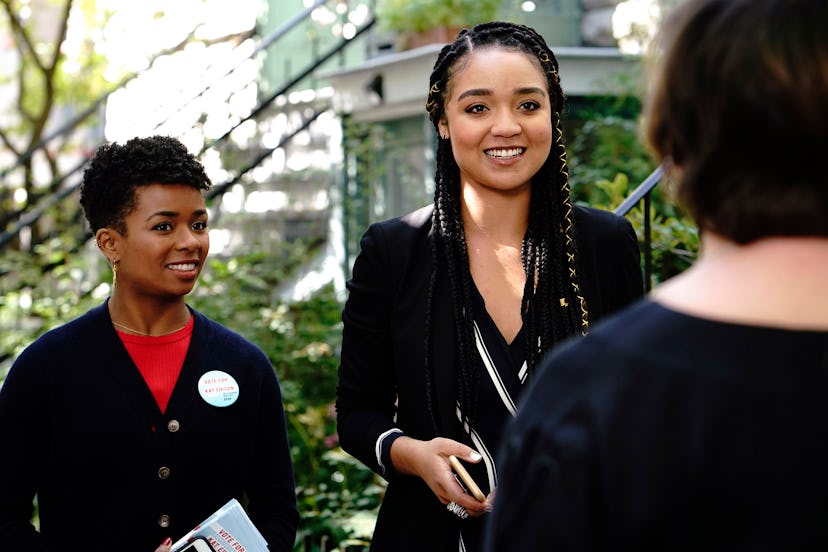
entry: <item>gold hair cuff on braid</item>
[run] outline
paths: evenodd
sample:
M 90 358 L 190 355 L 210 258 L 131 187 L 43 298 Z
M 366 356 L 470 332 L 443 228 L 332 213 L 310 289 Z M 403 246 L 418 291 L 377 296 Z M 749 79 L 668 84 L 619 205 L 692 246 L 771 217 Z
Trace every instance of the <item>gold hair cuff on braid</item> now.
M 428 98 L 425 105 L 428 113 L 432 111 L 434 107 L 438 100 L 432 99 L 432 95 L 439 94 L 440 90 L 436 82 L 430 87 Z
M 541 51 L 538 55 L 540 62 L 545 66 L 549 66 L 548 71 L 552 73 L 557 80 L 558 78 L 558 73 L 555 67 L 551 63 L 551 59 L 547 52 Z
M 561 163 L 560 165 L 559 172 L 567 177 L 564 186 L 568 188 L 568 179 L 569 175 L 565 148 L 563 142 L 563 133 L 560 124 L 560 118 L 559 116 L 555 123 L 556 137 L 556 145 L 560 151 L 558 158 Z

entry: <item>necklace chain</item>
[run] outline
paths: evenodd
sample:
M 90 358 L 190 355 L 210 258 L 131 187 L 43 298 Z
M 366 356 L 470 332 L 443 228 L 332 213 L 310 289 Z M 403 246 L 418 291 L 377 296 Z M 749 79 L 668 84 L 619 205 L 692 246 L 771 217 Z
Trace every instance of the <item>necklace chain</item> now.
M 169 335 L 177 332 L 181 330 L 186 327 L 189 322 L 189 317 L 187 322 L 179 328 L 162 334 L 154 334 L 142 332 L 131 328 L 125 325 L 118 323 L 113 320 L 112 324 L 117 327 L 140 336 L 148 336 L 157 337 Z

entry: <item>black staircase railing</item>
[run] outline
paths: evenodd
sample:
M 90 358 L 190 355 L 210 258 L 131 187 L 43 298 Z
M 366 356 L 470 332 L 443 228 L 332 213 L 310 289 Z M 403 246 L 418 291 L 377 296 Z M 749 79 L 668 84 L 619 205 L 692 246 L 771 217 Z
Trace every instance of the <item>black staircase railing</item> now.
M 211 148 L 216 147 L 227 141 L 233 131 L 245 122 L 256 119 L 279 97 L 286 94 L 334 56 L 350 46 L 360 36 L 375 25 L 376 19 L 372 16 L 349 38 L 344 37 L 324 53 L 314 58 L 310 64 L 272 93 L 263 98 L 252 111 L 218 138 L 211 141 L 198 152 L 199 157 Z M 66 181 L 85 167 L 89 159 L 85 159 L 53 180 L 50 185 L 54 192 L 20 215 L 16 221 L 0 234 L 0 249 L 8 244 L 25 228 L 33 225 L 51 208 L 80 187 L 80 181 L 60 187 Z M 217 77 L 217 82 L 234 72 L 239 64 L 258 53 L 271 47 L 300 24 L 310 20 L 314 10 L 333 0 L 316 0 L 313 4 L 281 24 L 273 31 L 259 41 L 251 53 L 238 61 L 236 65 Z M 319 117 L 324 111 L 315 110 L 312 114 L 304 117 L 298 128 L 290 132 L 274 147 L 266 148 L 247 165 L 226 181 L 215 186 L 208 197 L 214 198 L 224 193 L 247 173 L 263 162 L 277 149 L 282 147 Z M 0 170 L 3 176 L 20 167 L 38 150 L 44 148 L 54 139 L 75 129 L 84 115 L 99 108 L 110 94 L 125 86 L 131 78 L 123 81 L 106 95 L 99 97 L 79 115 L 30 148 L 10 167 Z M 178 112 L 203 95 L 214 84 L 211 83 L 156 125 L 156 130 Z
M 651 200 L 652 192 L 664 176 L 663 166 L 659 165 L 614 211 L 618 215 L 624 216 L 641 201 L 643 200 L 643 220 L 644 228 L 643 232 L 644 250 L 644 279 L 646 290 L 650 291 L 652 287 L 652 275 L 653 271 L 652 262 L 652 215 Z
M 251 113 L 239 121 L 218 138 L 203 147 L 200 154 L 226 140 L 234 130 L 247 121 L 255 118 L 260 114 L 278 97 L 282 96 L 307 77 L 323 64 L 345 48 L 352 41 L 369 29 L 375 24 L 375 19 L 371 19 L 363 27 L 359 28 L 351 39 L 344 39 L 319 57 L 308 67 L 303 70 L 280 88 L 268 96 L 262 101 L 258 105 Z M 322 113 L 315 113 L 314 119 Z M 274 147 L 271 152 L 276 149 Z
M 252 58 L 257 54 L 268 49 L 272 45 L 285 36 L 300 24 L 310 18 L 314 10 L 331 0 L 316 0 L 313 4 L 281 24 L 258 42 L 252 51 L 240 59 L 227 70 L 215 78 L 214 82 L 209 83 L 194 96 L 187 100 L 154 127 L 158 129 L 172 118 L 201 97 L 223 79 L 233 74 L 242 62 Z M 214 141 L 213 144 L 227 137 L 229 133 Z M 202 154 L 211 146 L 207 146 L 198 154 Z M 249 120 L 252 117 L 247 117 L 242 122 Z M 231 131 L 239 126 L 235 125 Z
M 250 171 L 258 166 L 271 155 L 275 151 L 280 148 L 293 139 L 296 135 L 305 130 L 324 112 L 322 111 L 314 111 L 314 113 L 309 117 L 297 128 L 287 135 L 281 138 L 277 145 L 265 149 L 256 156 L 251 162 L 241 169 L 238 172 L 234 177 L 210 189 L 205 195 L 209 198 L 220 197 L 231 187 L 240 182 L 241 178 Z

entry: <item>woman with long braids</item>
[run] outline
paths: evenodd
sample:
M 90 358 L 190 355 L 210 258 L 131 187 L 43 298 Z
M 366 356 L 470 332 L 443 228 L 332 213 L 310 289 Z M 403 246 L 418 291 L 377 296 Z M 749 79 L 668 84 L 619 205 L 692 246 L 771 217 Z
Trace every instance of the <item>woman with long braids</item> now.
M 426 108 L 438 136 L 434 204 L 403 217 L 370 226 L 362 240 L 343 314 L 344 327 L 337 404 L 339 437 L 343 448 L 389 481 L 372 540 L 372 550 L 479 550 L 485 512 L 491 509 L 498 476 L 494 456 L 506 423 L 515 412 L 520 391 L 543 354 L 564 339 L 586 333 L 592 323 L 643 295 L 636 238 L 630 224 L 620 216 L 572 205 L 560 122 L 563 100 L 556 59 L 541 36 L 526 26 L 493 21 L 464 31 L 440 52 L 432 73 Z M 460 459 L 486 497 L 482 502 L 466 493 L 451 469 L 450 455 Z

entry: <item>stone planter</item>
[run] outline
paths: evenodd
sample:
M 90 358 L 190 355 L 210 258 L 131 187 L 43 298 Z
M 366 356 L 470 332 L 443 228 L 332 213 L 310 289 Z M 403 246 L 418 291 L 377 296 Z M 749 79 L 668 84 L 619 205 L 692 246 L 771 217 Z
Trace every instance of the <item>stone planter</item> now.
M 406 33 L 402 35 L 400 43 L 400 50 L 408 50 L 431 44 L 445 44 L 453 42 L 463 27 L 452 27 L 440 26 L 417 33 Z

